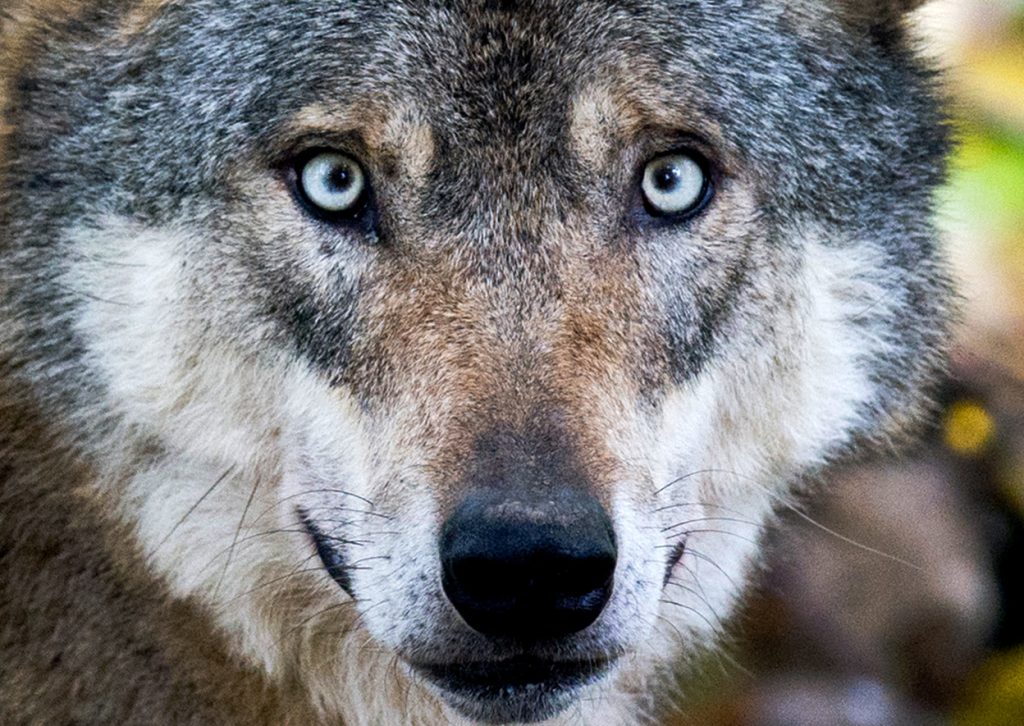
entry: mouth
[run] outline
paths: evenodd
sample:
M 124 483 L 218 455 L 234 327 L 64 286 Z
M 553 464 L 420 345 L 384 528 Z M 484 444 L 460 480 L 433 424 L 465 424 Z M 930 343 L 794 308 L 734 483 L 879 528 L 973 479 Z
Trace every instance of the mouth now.
M 317 527 L 303 510 L 299 509 L 298 514 L 302 525 L 310 537 L 319 558 L 325 570 L 344 591 L 354 598 L 351 579 L 343 557 L 334 545 L 339 540 L 328 536 Z
M 553 661 L 530 656 L 519 656 L 501 661 L 433 664 L 416 664 L 412 667 L 437 688 L 446 702 L 464 716 L 484 723 L 535 722 L 553 717 L 573 703 L 580 690 L 606 676 L 613 663 L 607 659 L 595 659 L 583 661 Z

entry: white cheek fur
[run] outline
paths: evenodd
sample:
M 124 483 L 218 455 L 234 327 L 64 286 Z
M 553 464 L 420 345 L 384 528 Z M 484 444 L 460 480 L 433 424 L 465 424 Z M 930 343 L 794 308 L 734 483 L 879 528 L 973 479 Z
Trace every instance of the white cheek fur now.
M 658 497 L 672 515 L 664 524 L 676 543 L 689 531 L 683 556 L 674 569 L 662 613 L 675 627 L 664 631 L 667 638 L 682 631 L 712 637 L 720 632 L 722 619 L 730 611 L 759 552 L 761 530 L 774 509 L 789 505 L 789 483 L 799 474 L 824 465 L 864 424 L 860 414 L 874 389 L 860 358 L 880 354 L 888 343 L 883 339 L 867 339 L 848 324 L 849 317 L 866 307 L 893 304 L 870 279 L 875 272 L 869 250 L 862 247 L 824 245 L 820 234 L 807 236 L 803 276 L 792 308 L 781 308 L 777 327 L 788 331 L 789 338 L 773 344 L 718 357 L 693 384 L 674 392 L 664 407 L 658 449 L 650 455 L 663 482 L 677 481 L 663 490 Z

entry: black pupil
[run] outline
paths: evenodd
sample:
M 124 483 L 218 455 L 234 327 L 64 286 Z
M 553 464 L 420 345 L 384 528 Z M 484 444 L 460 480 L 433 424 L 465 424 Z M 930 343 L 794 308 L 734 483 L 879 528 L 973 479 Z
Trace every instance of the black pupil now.
M 349 190 L 353 183 L 353 176 L 350 169 L 347 165 L 339 165 L 332 168 L 326 178 L 326 185 L 332 192 L 343 193 Z
M 674 164 L 664 164 L 657 169 L 653 176 L 654 185 L 660 192 L 668 192 L 673 190 L 678 187 L 681 181 L 682 174 L 678 166 Z

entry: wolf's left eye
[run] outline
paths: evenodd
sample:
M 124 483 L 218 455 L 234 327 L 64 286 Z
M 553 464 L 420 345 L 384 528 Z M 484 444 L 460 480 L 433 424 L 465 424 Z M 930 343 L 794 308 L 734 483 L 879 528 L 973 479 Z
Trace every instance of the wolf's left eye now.
M 318 212 L 330 216 L 356 213 L 363 204 L 367 186 L 365 175 L 361 166 L 349 156 L 337 152 L 326 151 L 315 153 L 297 166 L 298 185 L 304 200 Z
M 642 189 L 645 205 L 650 213 L 656 216 L 687 217 L 697 213 L 705 207 L 712 197 L 712 186 L 704 163 L 692 155 L 682 152 L 676 152 L 657 157 L 646 165 L 642 181 Z

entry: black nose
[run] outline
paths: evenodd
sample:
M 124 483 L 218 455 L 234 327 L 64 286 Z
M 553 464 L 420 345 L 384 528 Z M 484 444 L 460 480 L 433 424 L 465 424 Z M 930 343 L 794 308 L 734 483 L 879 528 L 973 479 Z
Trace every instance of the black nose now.
M 617 555 L 611 521 L 601 504 L 585 492 L 560 492 L 557 500 L 524 503 L 493 492 L 478 493 L 466 499 L 444 524 L 440 546 L 444 590 L 457 611 L 472 628 L 485 635 L 534 639 L 562 637 L 583 630 L 597 619 L 610 597 Z

